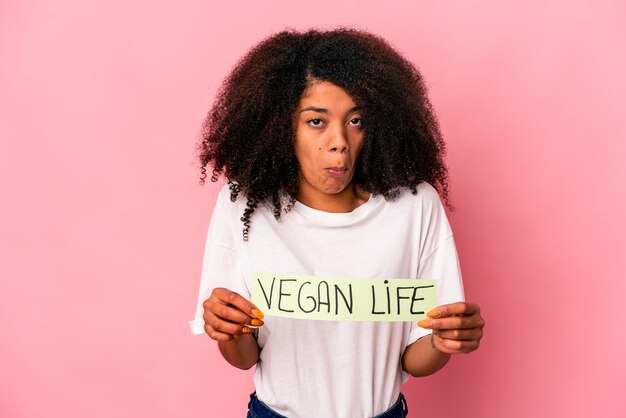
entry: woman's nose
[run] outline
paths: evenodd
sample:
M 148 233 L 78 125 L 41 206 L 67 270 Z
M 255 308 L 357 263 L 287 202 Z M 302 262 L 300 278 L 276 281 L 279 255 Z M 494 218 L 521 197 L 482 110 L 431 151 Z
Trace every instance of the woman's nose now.
M 329 140 L 328 147 L 328 152 L 346 152 L 349 148 L 347 137 L 344 126 L 340 125 L 333 130 L 330 134 L 331 135 Z

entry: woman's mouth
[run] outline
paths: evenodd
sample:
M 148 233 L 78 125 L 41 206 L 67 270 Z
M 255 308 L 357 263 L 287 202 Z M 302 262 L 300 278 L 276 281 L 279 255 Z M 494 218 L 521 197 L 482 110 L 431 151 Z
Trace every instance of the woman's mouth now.
M 326 168 L 326 170 L 329 174 L 330 176 L 335 177 L 340 177 L 344 175 L 349 171 L 346 167 L 332 167 L 330 168 Z

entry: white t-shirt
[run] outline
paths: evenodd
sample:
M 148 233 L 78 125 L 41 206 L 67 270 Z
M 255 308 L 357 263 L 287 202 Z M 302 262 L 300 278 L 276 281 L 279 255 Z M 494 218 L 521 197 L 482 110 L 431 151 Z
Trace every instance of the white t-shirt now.
M 395 200 L 388 202 L 380 195 L 374 196 L 350 213 L 330 213 L 317 210 L 296 202 L 292 210 L 276 220 L 271 209 L 260 206 L 252 216 L 249 241 L 243 242 L 241 217 L 247 201 L 242 195 L 233 204 L 227 185 L 221 190 L 213 213 L 206 244 L 196 316 L 190 323 L 193 334 L 203 334 L 202 304 L 216 287 L 230 288 L 249 300 L 253 272 L 267 272 L 328 277 L 434 279 L 438 281 L 437 305 L 464 300 L 461 275 L 452 233 L 443 207 L 435 189 L 427 183 L 421 183 L 415 196 L 407 189 Z M 257 336 L 261 352 L 254 374 L 254 381 L 258 398 L 276 412 L 289 417 L 371 417 L 390 408 L 398 398 L 401 385 L 408 376 L 402 369 L 401 358 L 406 346 L 431 332 L 408 322 L 370 322 L 301 320 L 266 316 Z

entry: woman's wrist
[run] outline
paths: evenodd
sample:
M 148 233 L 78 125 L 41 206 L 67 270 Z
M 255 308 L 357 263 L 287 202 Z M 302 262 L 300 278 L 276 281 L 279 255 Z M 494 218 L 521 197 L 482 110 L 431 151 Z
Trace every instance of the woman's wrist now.
M 260 349 L 256 339 L 251 335 L 243 335 L 234 340 L 228 341 L 219 341 L 218 346 L 221 353 L 225 360 L 237 368 L 246 370 L 249 369 L 258 362 L 260 354 Z

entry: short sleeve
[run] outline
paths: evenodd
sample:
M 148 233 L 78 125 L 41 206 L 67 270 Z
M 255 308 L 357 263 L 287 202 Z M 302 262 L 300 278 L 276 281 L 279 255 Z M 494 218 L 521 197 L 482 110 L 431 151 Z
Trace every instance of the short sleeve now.
M 426 255 L 420 263 L 418 278 L 437 280 L 437 306 L 464 300 L 464 292 L 460 267 L 453 236 L 449 235 L 443 239 L 432 253 Z M 408 346 L 418 339 L 431 333 L 432 331 L 418 327 L 415 323 L 412 323 L 412 327 L 407 344 Z
M 436 190 L 427 183 L 422 183 L 418 189 L 418 196 L 421 195 L 420 246 L 418 268 L 416 278 L 421 279 L 437 280 L 437 306 L 445 304 L 464 300 L 464 294 L 460 266 L 452 231 L 443 205 Z M 419 339 L 431 333 L 431 330 L 423 329 L 412 323 L 407 346 Z
M 196 311 L 194 319 L 189 322 L 190 330 L 195 336 L 204 333 L 203 302 L 209 298 L 214 288 L 221 287 L 227 288 L 240 294 L 249 300 L 250 295 L 242 273 L 241 262 L 238 243 L 236 241 L 236 233 L 241 231 L 233 228 L 233 212 L 238 209 L 230 202 L 227 185 L 220 193 L 211 219 L 205 245 Z

